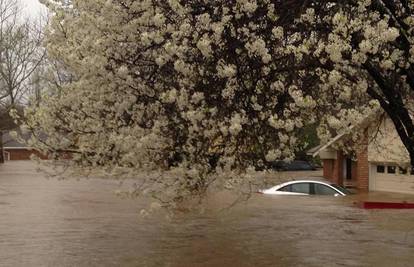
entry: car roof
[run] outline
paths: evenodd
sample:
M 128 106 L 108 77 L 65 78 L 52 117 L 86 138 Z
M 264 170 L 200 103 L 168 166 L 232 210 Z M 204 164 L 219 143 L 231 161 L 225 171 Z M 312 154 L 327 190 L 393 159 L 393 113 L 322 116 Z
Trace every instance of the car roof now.
M 279 187 L 286 186 L 291 184 L 302 183 L 316 183 L 331 186 L 331 183 L 323 181 L 317 180 L 312 180 L 308 179 L 306 180 L 295 180 L 287 182 L 274 186 L 274 188 Z

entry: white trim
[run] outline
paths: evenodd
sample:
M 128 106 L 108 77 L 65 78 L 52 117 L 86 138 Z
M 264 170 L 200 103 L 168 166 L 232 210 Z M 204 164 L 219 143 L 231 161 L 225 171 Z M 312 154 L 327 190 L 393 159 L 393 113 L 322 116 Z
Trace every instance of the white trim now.
M 6 151 L 3 151 L 4 160 L 6 161 L 10 161 L 10 152 Z
M 337 157 L 337 150 L 331 149 L 332 148 L 328 148 L 324 150 L 319 152 L 319 155 L 320 159 L 335 159 L 336 161 Z
M 374 175 L 376 172 L 376 168 L 375 170 L 373 169 L 377 167 L 376 166 L 375 164 L 369 162 L 368 165 L 369 165 L 368 172 L 369 172 L 368 179 L 368 191 L 375 191 L 375 183 L 376 181 Z
M 9 150 L 13 150 L 22 149 L 31 150 L 34 148 L 28 147 L 3 147 L 4 150 L 8 149 Z
M 353 125 L 348 128 L 348 131 L 342 132 L 344 133 L 339 134 L 336 136 L 331 140 L 327 143 L 319 148 L 316 152 L 314 152 L 312 156 L 315 157 L 323 150 L 327 148 L 337 141 L 345 135 L 349 133 L 354 127 L 355 129 L 355 125 Z

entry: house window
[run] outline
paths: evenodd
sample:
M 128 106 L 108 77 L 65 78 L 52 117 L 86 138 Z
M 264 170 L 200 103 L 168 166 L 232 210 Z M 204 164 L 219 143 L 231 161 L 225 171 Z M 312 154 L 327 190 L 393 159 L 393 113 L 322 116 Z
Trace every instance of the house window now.
M 395 174 L 396 172 L 396 167 L 394 166 L 387 166 L 387 173 L 390 174 Z
M 407 174 L 407 168 L 399 167 L 399 174 Z
M 385 171 L 385 166 L 381 165 L 377 165 L 377 173 L 384 173 Z

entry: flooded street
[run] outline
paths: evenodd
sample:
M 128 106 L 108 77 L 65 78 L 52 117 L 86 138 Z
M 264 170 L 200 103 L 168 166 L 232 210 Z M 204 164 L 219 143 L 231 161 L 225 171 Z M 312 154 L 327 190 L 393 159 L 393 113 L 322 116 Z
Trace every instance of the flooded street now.
M 56 181 L 45 179 L 43 175 L 35 172 L 33 163 L 10 162 L 0 168 L 0 266 L 230 266 L 414 266 L 414 210 L 362 210 L 354 206 L 355 196 L 339 198 L 323 197 L 288 197 L 256 195 L 248 202 L 218 214 L 190 215 L 167 220 L 163 216 L 139 217 L 139 211 L 147 206 L 146 201 L 121 199 L 112 194 L 118 185 L 117 181 L 93 179 Z

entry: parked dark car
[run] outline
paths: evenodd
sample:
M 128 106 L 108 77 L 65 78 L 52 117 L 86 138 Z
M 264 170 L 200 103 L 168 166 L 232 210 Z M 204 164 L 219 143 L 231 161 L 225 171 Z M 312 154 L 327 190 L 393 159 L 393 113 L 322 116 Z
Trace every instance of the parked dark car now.
M 310 163 L 306 161 L 295 160 L 291 162 L 280 161 L 276 161 L 272 163 L 272 168 L 273 170 L 282 171 L 309 171 L 316 170 L 316 167 L 314 166 Z

